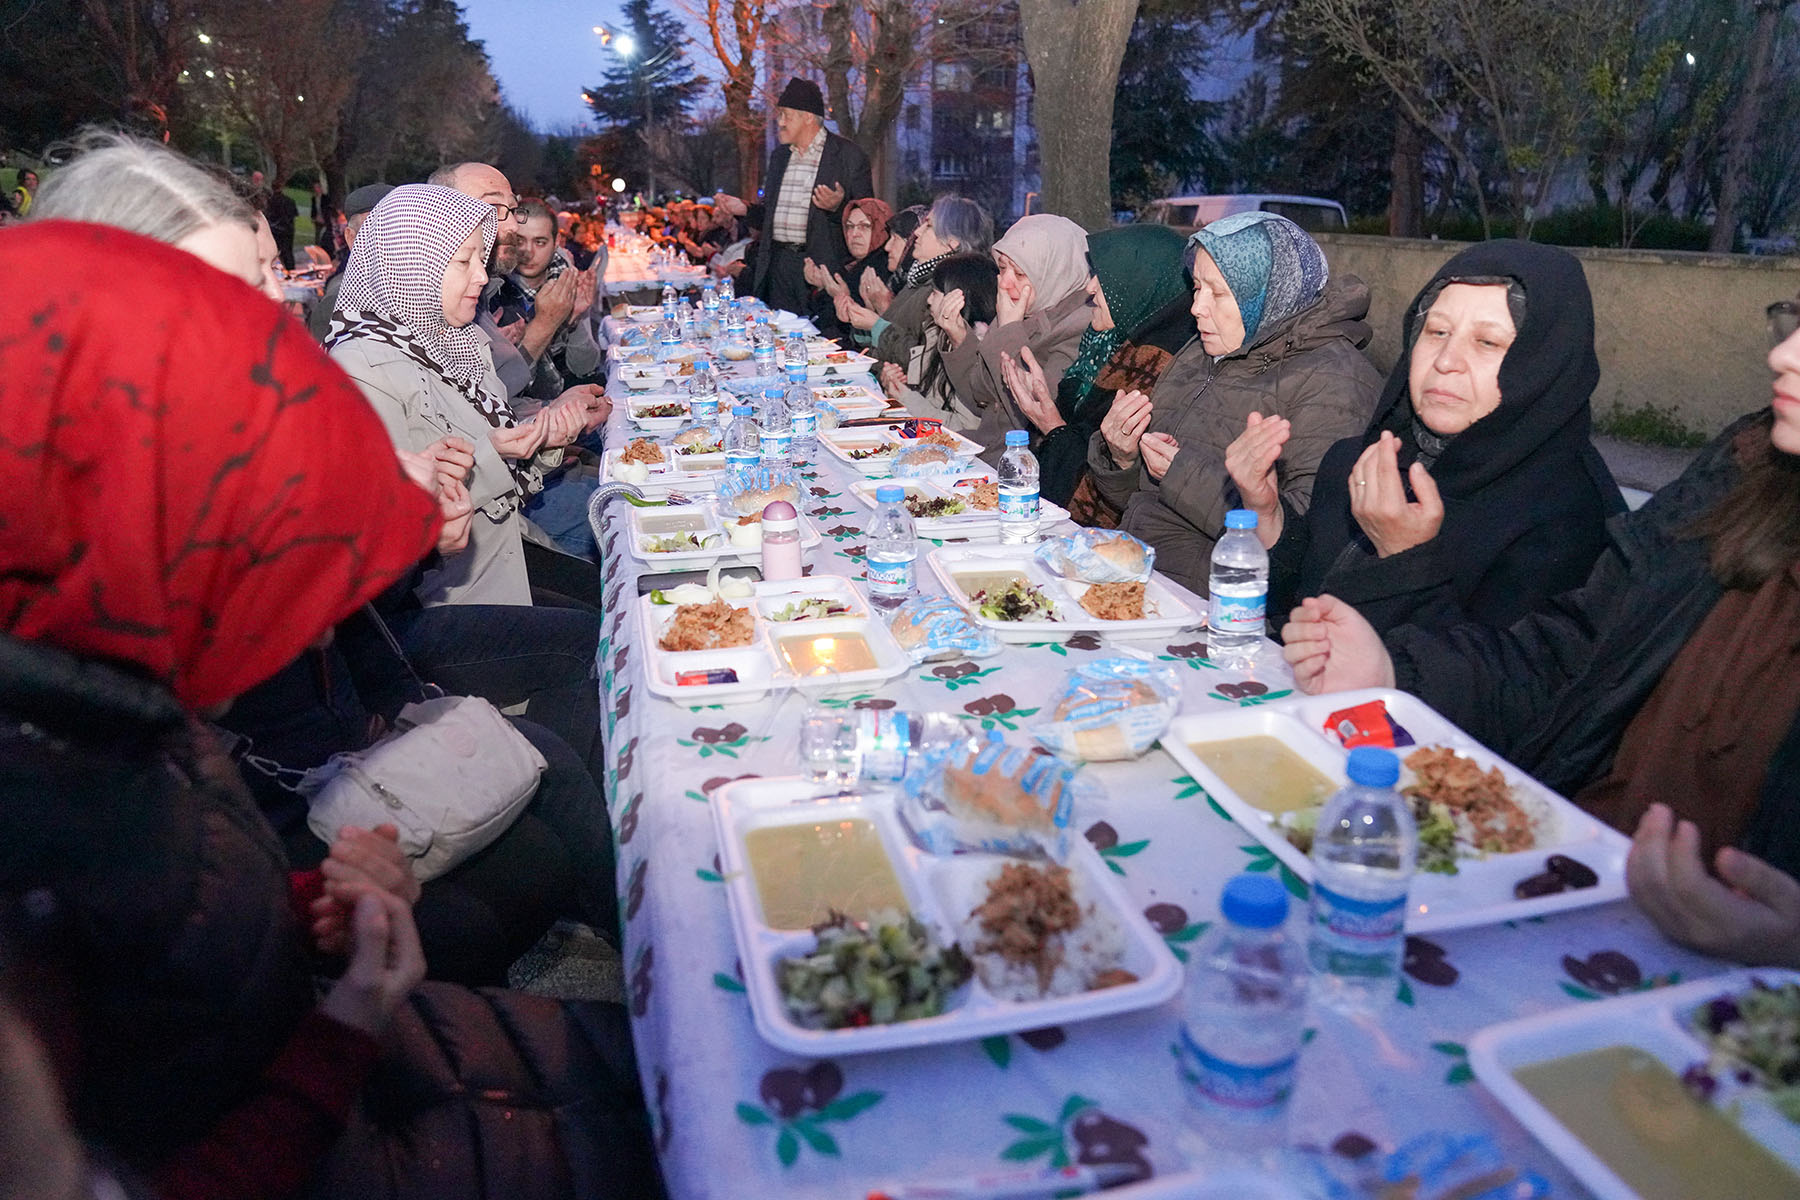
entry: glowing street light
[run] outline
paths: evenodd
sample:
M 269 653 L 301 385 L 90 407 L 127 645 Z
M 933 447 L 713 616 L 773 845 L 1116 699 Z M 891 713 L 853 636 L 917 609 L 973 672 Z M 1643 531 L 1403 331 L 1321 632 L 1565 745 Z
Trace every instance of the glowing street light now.
M 613 49 L 623 58 L 630 59 L 635 55 L 637 48 L 635 40 L 630 33 L 617 35 Z
M 612 190 L 616 193 L 623 193 L 626 189 L 626 182 L 621 178 L 615 177 L 612 182 Z
M 210 45 L 213 39 L 202 31 L 197 34 L 198 41 L 202 44 Z

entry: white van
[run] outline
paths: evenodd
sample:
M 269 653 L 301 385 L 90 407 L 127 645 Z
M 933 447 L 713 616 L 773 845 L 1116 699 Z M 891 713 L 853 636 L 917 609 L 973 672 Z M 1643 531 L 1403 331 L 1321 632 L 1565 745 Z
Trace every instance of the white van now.
M 1148 204 L 1137 217 L 1137 222 L 1169 225 L 1184 234 L 1190 234 L 1201 227 L 1226 216 L 1242 212 L 1263 211 L 1286 217 L 1308 232 L 1342 231 L 1348 226 L 1345 211 L 1339 202 L 1313 197 L 1276 194 L 1234 194 L 1230 195 L 1207 195 L 1165 198 Z

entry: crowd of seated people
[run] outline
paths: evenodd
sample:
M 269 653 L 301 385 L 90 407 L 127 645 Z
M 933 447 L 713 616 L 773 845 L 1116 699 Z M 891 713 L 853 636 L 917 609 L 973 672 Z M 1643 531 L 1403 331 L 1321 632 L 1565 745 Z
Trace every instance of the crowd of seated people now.
M 522 198 L 491 164 L 450 163 L 422 183 L 369 185 L 344 197 L 341 253 L 310 329 L 283 308 L 281 245 L 265 214 L 227 180 L 159 145 L 95 134 L 30 193 L 30 220 L 0 235 L 0 273 L 59 263 L 38 289 L 0 292 L 0 461 L 33 477 L 0 503 L 0 1050 L 9 1066 L 69 1101 L 70 1149 L 33 1160 L 43 1176 L 97 1171 L 170 1198 L 256 1194 L 654 1196 L 659 1189 L 623 1011 L 505 992 L 508 965 L 561 919 L 619 938 L 594 660 L 603 604 L 587 511 L 597 431 L 610 413 L 598 327 L 609 246 L 606 219 Z M 1494 240 L 1451 255 L 1403 312 L 1370 313 L 1370 290 L 1285 217 L 1242 213 L 1183 236 L 1157 225 L 1089 232 L 1061 217 L 1036 213 L 1001 231 L 977 201 L 953 194 L 901 211 L 837 182 L 807 89 L 792 90 L 782 166 L 814 173 L 760 204 L 725 195 L 622 214 L 620 224 L 746 285 L 799 293 L 800 311 L 869 349 L 889 396 L 974 438 L 992 463 L 1008 429 L 1028 430 L 1046 499 L 1153 545 L 1158 569 L 1201 595 L 1227 510 L 1250 509 L 1272 561 L 1271 625 L 1306 692 L 1399 685 L 1634 839 L 1628 880 L 1642 910 L 1676 941 L 1745 962 L 1800 962 L 1800 302 L 1771 304 L 1773 399 L 1716 438 L 1679 480 L 1632 514 L 1588 438 L 1597 367 L 1592 299 L 1579 260 L 1553 247 Z M 495 705 L 544 762 L 531 798 L 491 844 L 421 883 L 393 825 L 317 831 L 291 778 L 386 736 L 420 683 Z M 473 1085 L 518 1091 L 511 1130 L 459 1116 Z M 1398 326 L 1403 353 L 1384 382 L 1364 354 L 1377 319 Z M 17 430 L 71 440 L 26 467 Z

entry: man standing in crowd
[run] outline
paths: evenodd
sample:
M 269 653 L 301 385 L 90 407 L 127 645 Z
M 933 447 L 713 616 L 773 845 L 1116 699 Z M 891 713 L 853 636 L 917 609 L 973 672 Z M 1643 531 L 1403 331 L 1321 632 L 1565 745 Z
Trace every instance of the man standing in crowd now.
M 344 209 L 346 221 L 344 235 L 345 243 L 333 271 L 324 284 L 321 295 L 309 318 L 309 328 L 316 340 L 323 342 L 329 331 L 330 321 L 336 306 L 336 299 L 357 233 L 369 213 L 394 188 L 387 184 L 369 184 L 351 191 L 345 201 Z
M 778 99 L 777 136 L 781 144 L 772 152 L 766 173 L 764 247 L 754 263 L 750 291 L 774 308 L 804 312 L 809 290 L 803 274 L 807 257 L 837 272 L 848 258 L 841 220 L 844 203 L 872 195 L 871 169 L 867 157 L 854 142 L 824 130 L 824 99 L 816 82 L 792 77 Z
M 266 190 L 261 194 L 263 198 L 260 207 L 269 224 L 284 269 L 291 272 L 295 266 L 293 246 L 298 209 L 295 203 L 282 188 L 277 187 L 271 191 Z

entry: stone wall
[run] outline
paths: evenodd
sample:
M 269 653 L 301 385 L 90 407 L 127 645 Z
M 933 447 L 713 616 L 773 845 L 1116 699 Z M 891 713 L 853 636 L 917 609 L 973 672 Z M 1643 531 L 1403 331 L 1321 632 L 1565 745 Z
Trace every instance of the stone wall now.
M 1655 251 L 1573 249 L 1587 275 L 1596 313 L 1596 350 L 1603 374 L 1593 399 L 1596 416 L 1618 405 L 1672 407 L 1683 424 L 1710 435 L 1740 414 L 1768 404 L 1770 376 L 1765 361 L 1769 346 L 1765 309 L 1768 304 L 1800 294 L 1800 259 Z M 1463 247 L 1464 243 L 1349 235 L 1319 234 L 1333 272 L 1358 274 L 1372 291 L 1370 318 L 1376 332 L 1369 354 L 1384 374 L 1398 355 L 1402 310 L 1442 263 Z

